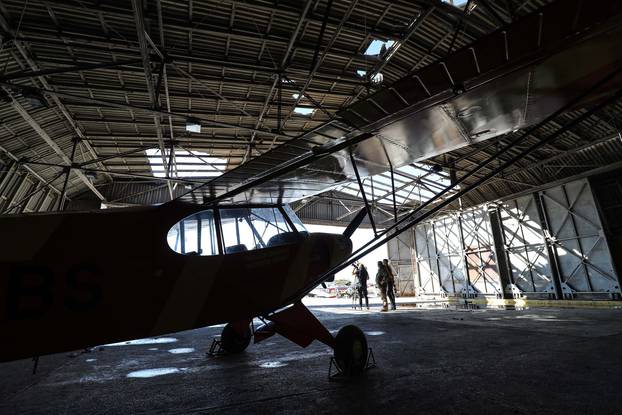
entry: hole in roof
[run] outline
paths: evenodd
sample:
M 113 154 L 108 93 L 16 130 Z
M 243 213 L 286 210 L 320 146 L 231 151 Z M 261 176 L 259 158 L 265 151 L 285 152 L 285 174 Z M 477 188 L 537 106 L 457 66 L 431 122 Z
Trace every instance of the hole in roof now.
M 387 40 L 373 39 L 370 43 L 366 50 L 364 54 L 368 56 L 377 56 L 383 54 L 395 44 L 395 40 Z
M 460 9 L 464 9 L 466 6 L 468 2 L 468 0 L 442 0 L 442 1 Z M 470 6 L 469 7 L 468 13 L 472 12 L 477 6 L 476 2 L 472 1 Z
M 382 83 L 384 78 L 382 73 L 377 73 L 371 76 L 371 82 L 375 84 L 380 84 Z M 356 71 L 357 75 L 363 78 L 367 76 L 367 71 L 360 69 Z
M 294 99 L 298 99 L 300 96 L 301 95 L 297 93 L 293 93 L 295 94 L 292 94 L 292 96 Z
M 188 118 L 186 121 L 185 130 L 188 132 L 200 133 L 201 131 L 201 121 L 195 118 Z
M 151 167 L 152 173 L 155 177 L 166 177 L 166 170 L 171 163 L 170 177 L 176 177 L 180 178 L 185 177 L 214 177 L 222 175 L 225 172 L 227 161 L 226 159 L 213 156 L 208 153 L 194 150 L 191 151 L 176 149 L 173 154 L 173 162 L 171 162 L 169 149 L 165 150 L 164 161 L 159 149 L 146 149 L 146 154 Z
M 314 108 L 302 107 L 295 107 L 294 112 L 295 113 L 301 115 L 308 116 L 312 115 L 315 110 Z

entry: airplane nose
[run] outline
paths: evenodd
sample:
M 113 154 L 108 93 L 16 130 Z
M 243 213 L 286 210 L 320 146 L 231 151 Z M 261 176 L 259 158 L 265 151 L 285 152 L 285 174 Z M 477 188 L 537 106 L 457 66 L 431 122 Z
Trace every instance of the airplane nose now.
M 335 235 L 334 245 L 335 247 L 333 261 L 332 260 L 334 266 L 349 257 L 352 252 L 353 247 L 352 242 L 349 238 L 343 235 Z
M 346 236 L 338 234 L 320 233 L 313 233 L 309 239 L 309 242 L 313 243 L 314 248 L 318 253 L 322 252 L 322 255 L 318 256 L 323 258 L 325 264 L 330 268 L 339 264 L 350 256 L 353 248 L 352 241 Z

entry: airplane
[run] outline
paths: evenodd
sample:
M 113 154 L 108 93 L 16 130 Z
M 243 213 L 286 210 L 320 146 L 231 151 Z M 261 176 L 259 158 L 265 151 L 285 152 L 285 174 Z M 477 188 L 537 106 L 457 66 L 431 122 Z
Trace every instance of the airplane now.
M 352 254 L 352 244 L 349 238 L 356 227 L 349 227 L 344 235 L 309 233 L 288 205 L 253 205 L 209 208 L 180 201 L 159 206 L 45 214 L 7 215 L 0 218 L 0 227 L 4 235 L 11 235 L 11 242 L 0 251 L 0 274 L 6 282 L 0 300 L 0 317 L 2 349 L 0 360 L 5 361 L 83 348 L 134 338 L 151 337 L 178 331 L 226 323 L 221 336 L 222 349 L 230 353 L 242 352 L 251 340 L 251 320 L 260 315 L 269 323 L 254 330 L 254 341 L 258 342 L 278 333 L 305 347 L 316 339 L 334 348 L 337 361 L 344 373 L 360 373 L 367 359 L 365 334 L 354 326 L 346 326 L 334 337 L 299 301 L 308 292 L 303 289 L 322 283 L 317 278 Z
M 586 96 L 575 92 L 589 90 L 594 80 L 621 64 L 622 29 L 617 23 L 622 7 L 602 15 L 590 15 L 577 21 L 572 13 L 559 13 L 560 0 L 487 36 L 345 110 L 339 118 L 286 143 L 162 205 L 83 212 L 62 212 L 0 216 L 0 232 L 11 237 L 0 249 L 0 339 L 0 362 L 224 323 L 221 339 L 223 350 L 234 354 L 277 333 L 304 347 L 316 339 L 333 348 L 338 367 L 348 376 L 364 374 L 369 349 L 364 333 L 355 326 L 344 326 L 334 337 L 301 302 L 303 296 L 331 277 L 333 271 L 353 259 L 350 237 L 370 211 L 361 210 L 341 235 L 309 233 L 287 204 L 357 179 L 363 191 L 360 177 L 376 174 L 477 142 L 493 138 L 549 120 L 559 112 L 602 100 L 622 82 L 619 76 Z M 541 38 L 513 37 L 530 29 L 547 36 Z M 258 316 L 266 323 L 256 329 L 250 323 Z M 380 103 L 393 110 L 383 116 Z M 563 19 L 574 22 L 568 25 L 560 24 Z M 569 32 L 556 37 L 556 30 Z

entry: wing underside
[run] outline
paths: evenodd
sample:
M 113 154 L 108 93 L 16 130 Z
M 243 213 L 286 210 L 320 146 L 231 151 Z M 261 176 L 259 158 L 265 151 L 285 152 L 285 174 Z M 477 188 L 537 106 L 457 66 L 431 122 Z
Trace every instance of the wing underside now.
M 290 203 L 356 180 L 352 159 L 362 177 L 379 174 L 478 142 L 501 136 L 538 123 L 567 104 L 622 63 L 622 28 L 616 22 L 621 11 L 607 16 L 592 16 L 597 21 L 608 23 L 596 26 L 594 21 L 581 21 L 590 31 L 571 30 L 559 19 L 570 18 L 565 14 L 548 20 L 540 16 L 552 16 L 554 3 L 537 14 L 530 15 L 454 53 L 445 60 L 426 67 L 340 112 L 336 119 L 289 141 L 226 173 L 184 196 L 188 200 L 204 202 L 227 195 L 220 203 Z M 311 161 L 291 169 L 285 167 L 305 158 Z M 322 157 L 311 157 L 314 147 L 323 149 Z M 355 139 L 365 132 L 370 137 L 362 141 Z M 519 35 L 532 32 L 541 33 L 539 37 Z M 282 174 L 268 178 L 276 170 Z M 614 83 L 618 86 L 622 81 L 619 77 Z

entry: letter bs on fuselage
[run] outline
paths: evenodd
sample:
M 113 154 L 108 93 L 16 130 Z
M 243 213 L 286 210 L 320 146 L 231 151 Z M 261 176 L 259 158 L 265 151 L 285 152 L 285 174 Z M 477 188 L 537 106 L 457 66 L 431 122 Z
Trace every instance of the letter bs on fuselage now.
M 77 264 L 62 270 L 54 270 L 45 265 L 34 263 L 4 263 L 1 268 L 2 278 L 3 306 L 5 317 L 9 320 L 23 320 L 40 318 L 59 307 L 66 311 L 79 313 L 91 310 L 97 306 L 102 300 L 102 290 L 97 281 L 98 273 L 97 267 L 91 264 Z

